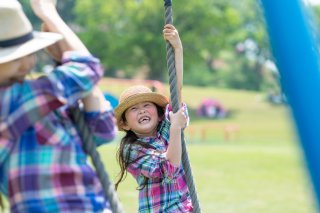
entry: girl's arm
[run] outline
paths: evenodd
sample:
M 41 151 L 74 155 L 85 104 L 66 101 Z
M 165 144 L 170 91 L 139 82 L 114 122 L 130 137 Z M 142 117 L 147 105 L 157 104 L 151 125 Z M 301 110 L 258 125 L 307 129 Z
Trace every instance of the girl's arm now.
M 180 104 L 182 100 L 181 95 L 183 83 L 183 48 L 182 43 L 177 30 L 173 25 L 169 24 L 168 24 L 164 26 L 163 35 L 165 40 L 167 40 L 172 46 L 174 50 L 175 54 L 175 66 L 176 70 L 177 86 L 179 102 Z
M 166 157 L 173 166 L 179 167 L 181 163 L 182 150 L 181 143 L 181 129 L 187 126 L 187 119 L 184 106 L 183 108 L 182 106 L 177 113 L 170 112 L 169 114 L 171 123 L 170 128 L 170 134 L 169 143 L 166 154 Z
M 126 145 L 124 149 L 124 156 L 129 156 L 128 162 L 129 161 L 131 162 L 127 169 L 131 174 L 135 177 L 143 176 L 149 178 L 161 178 L 166 181 L 169 181 L 175 178 L 179 173 L 179 168 L 175 166 L 170 162 L 166 159 L 166 154 L 158 151 L 152 148 L 146 148 L 139 145 L 128 146 Z

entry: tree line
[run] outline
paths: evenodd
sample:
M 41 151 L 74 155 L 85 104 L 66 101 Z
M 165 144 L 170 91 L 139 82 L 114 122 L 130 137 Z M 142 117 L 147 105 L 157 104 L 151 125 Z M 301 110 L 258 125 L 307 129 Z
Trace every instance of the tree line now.
M 184 46 L 184 68 L 185 72 L 184 79 L 185 84 L 204 86 L 224 87 L 251 90 L 261 90 L 278 87 L 278 79 L 277 72 L 265 64 L 273 61 L 259 1 L 253 0 L 203 0 L 199 1 L 173 1 L 173 21 L 179 32 Z M 165 43 L 162 37 L 162 28 L 164 24 L 164 10 L 163 1 L 147 0 L 63 0 L 59 0 L 57 6 L 62 16 L 88 46 L 91 52 L 100 58 L 106 70 L 105 75 L 110 77 L 133 78 L 139 77 L 167 81 Z M 40 23 L 32 13 L 28 4 L 28 0 L 22 0 L 26 13 L 33 22 L 35 27 L 39 27 Z

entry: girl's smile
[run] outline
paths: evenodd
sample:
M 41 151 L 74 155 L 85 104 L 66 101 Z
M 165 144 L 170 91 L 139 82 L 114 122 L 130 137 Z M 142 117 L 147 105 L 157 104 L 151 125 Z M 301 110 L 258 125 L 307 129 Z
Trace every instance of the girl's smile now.
M 138 121 L 140 124 L 144 124 L 149 122 L 151 120 L 149 116 L 145 116 L 141 117 Z

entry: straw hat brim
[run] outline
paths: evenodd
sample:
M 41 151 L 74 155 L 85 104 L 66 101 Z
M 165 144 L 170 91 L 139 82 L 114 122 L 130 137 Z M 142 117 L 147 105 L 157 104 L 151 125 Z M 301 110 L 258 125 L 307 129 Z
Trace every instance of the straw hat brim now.
M 153 93 L 155 92 L 151 93 L 142 93 L 133 95 L 129 97 L 123 102 L 118 105 L 115 109 L 115 116 L 117 120 L 119 130 L 123 130 L 120 124 L 120 122 L 122 119 L 122 114 L 129 108 L 135 105 L 136 104 L 144 102 L 151 102 L 161 107 L 165 107 L 169 102 L 169 100 L 164 95 L 157 93 Z
M 0 64 L 3 63 L 9 62 L 14 60 L 28 55 L 37 51 L 53 44 L 64 37 L 58 33 L 44 32 L 33 32 L 33 39 L 30 40 L 22 44 L 10 47 L 2 48 L 0 46 Z

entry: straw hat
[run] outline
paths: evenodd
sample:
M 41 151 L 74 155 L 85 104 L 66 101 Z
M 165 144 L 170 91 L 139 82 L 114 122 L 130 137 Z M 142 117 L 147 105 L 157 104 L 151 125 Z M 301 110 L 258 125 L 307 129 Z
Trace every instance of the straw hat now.
M 63 38 L 60 34 L 47 32 L 33 32 L 32 26 L 24 13 L 20 4 L 17 0 L 0 0 L 0 27 L 1 31 L 0 36 L 0 63 L 8 62 L 25 56 L 35 52 L 48 46 Z
M 119 130 L 123 130 L 121 122 L 122 122 L 122 115 L 127 109 L 136 104 L 143 102 L 151 102 L 161 107 L 165 107 L 168 103 L 168 98 L 163 95 L 159 93 L 153 92 L 147 87 L 140 85 L 136 86 L 134 86 L 129 88 L 123 92 L 120 96 L 119 100 L 119 104 L 115 109 L 115 117 L 116 117 Z

